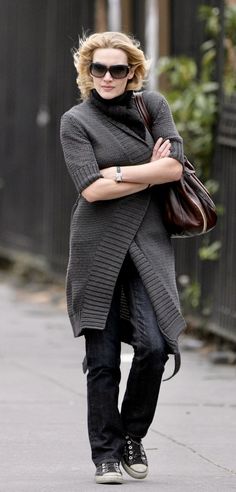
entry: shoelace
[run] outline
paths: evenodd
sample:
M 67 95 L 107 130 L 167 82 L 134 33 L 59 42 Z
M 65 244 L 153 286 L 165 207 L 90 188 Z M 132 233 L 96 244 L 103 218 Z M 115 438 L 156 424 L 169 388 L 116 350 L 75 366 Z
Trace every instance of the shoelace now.
M 103 473 L 107 473 L 113 471 L 113 467 L 117 473 L 120 473 L 119 465 L 116 461 L 116 463 L 103 463 L 101 464 L 102 470 Z
M 128 458 L 130 462 L 136 460 L 136 458 L 141 459 L 144 464 L 148 464 L 147 463 L 145 452 L 142 443 L 137 443 L 134 441 L 127 435 L 128 436 L 125 436 L 127 444 L 128 452 Z
M 114 467 L 116 471 L 116 472 L 120 473 L 119 463 L 118 465 L 118 463 L 114 463 Z

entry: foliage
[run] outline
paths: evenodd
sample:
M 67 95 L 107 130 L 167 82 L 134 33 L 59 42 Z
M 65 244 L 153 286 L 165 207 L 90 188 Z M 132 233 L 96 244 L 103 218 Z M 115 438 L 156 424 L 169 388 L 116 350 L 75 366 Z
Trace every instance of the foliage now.
M 191 281 L 189 277 L 186 275 L 181 275 L 178 279 L 181 288 L 180 291 L 180 298 L 182 307 L 185 312 L 191 311 L 196 309 L 199 307 L 201 298 L 201 287 L 198 281 Z
M 219 86 L 216 80 L 216 59 L 218 47 L 218 40 L 221 33 L 221 22 L 219 8 L 203 5 L 199 12 L 200 19 L 204 22 L 206 34 L 208 38 L 200 47 L 200 61 L 198 65 L 194 59 L 186 56 L 172 57 L 161 57 L 158 67 L 159 74 L 165 74 L 168 89 L 165 94 L 170 104 L 174 119 L 185 144 L 185 152 L 189 158 L 193 160 L 198 172 L 209 190 L 213 194 L 218 190 L 219 184 L 212 179 L 210 171 L 214 147 L 215 128 L 218 115 L 218 92 Z M 224 93 L 229 94 L 236 90 L 236 5 L 226 5 L 224 15 L 224 63 L 222 79 Z M 190 278 L 186 275 L 179 276 L 180 287 L 180 296 L 183 308 L 185 312 L 199 309 L 202 303 L 201 296 L 201 286 L 198 280 Z M 201 261 L 218 261 L 220 253 L 221 243 L 218 239 L 211 243 L 209 236 L 204 236 L 198 252 Z M 224 212 L 220 204 L 217 208 L 219 214 Z
M 223 89 L 226 95 L 232 94 L 236 89 L 236 5 L 225 5 L 224 14 L 224 56 L 223 79 Z M 220 21 L 220 12 L 218 8 L 204 5 L 202 5 L 199 10 L 200 19 L 205 22 L 205 29 L 207 33 L 212 39 L 216 45 L 218 36 L 219 36 L 221 30 Z
M 195 61 L 191 58 L 183 56 L 170 58 L 166 57 L 160 59 L 159 66 L 159 73 L 163 73 L 167 74 L 169 86 L 169 90 L 165 94 L 170 104 L 176 125 L 185 143 L 185 151 L 189 158 L 193 159 L 199 173 L 205 179 L 209 178 L 209 163 L 212 157 L 214 141 L 213 130 L 217 113 L 217 94 L 218 84 L 212 78 L 212 74 L 214 69 L 215 49 L 211 42 L 202 44 L 202 54 L 201 65 L 199 71 Z
M 219 259 L 219 255 L 221 247 L 221 241 L 214 241 L 213 243 L 209 244 L 209 240 L 206 240 L 203 244 L 199 249 L 198 253 L 201 260 L 215 261 L 215 260 Z
M 219 20 L 220 12 L 218 7 L 212 7 L 209 5 L 201 5 L 199 9 L 199 19 L 205 22 L 205 32 L 211 37 L 215 39 L 219 34 L 221 29 L 220 28 L 220 24 Z
M 162 57 L 159 62 L 158 67 L 159 74 L 165 74 L 168 84 L 166 96 L 170 104 L 177 127 L 184 140 L 186 153 L 190 159 L 192 158 L 203 180 L 209 179 L 214 143 L 214 131 L 218 113 L 218 84 L 215 79 L 216 69 L 217 39 L 221 31 L 220 20 L 220 10 L 216 7 L 202 5 L 199 10 L 200 20 L 204 21 L 205 31 L 209 38 L 201 46 L 201 59 L 198 67 L 194 59 L 186 56 L 170 57 Z M 223 78 L 224 91 L 228 94 L 236 89 L 236 5 L 225 5 L 224 36 L 225 60 Z

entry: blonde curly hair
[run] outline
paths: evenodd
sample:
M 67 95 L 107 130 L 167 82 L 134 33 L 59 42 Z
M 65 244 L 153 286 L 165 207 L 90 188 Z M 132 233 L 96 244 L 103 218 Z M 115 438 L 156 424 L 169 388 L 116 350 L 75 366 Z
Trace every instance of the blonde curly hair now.
M 102 33 L 95 33 L 87 37 L 85 36 L 79 40 L 79 48 L 73 50 L 73 56 L 74 62 L 77 72 L 77 76 L 76 81 L 81 93 L 81 98 L 84 100 L 88 98 L 93 87 L 93 82 L 89 72 L 89 68 L 92 61 L 94 51 L 99 48 L 110 48 L 121 49 L 127 54 L 128 62 L 134 69 L 134 75 L 132 79 L 128 81 L 128 90 L 137 90 L 141 88 L 149 67 L 150 63 L 145 57 L 144 53 L 140 47 L 140 43 L 132 37 L 120 32 L 104 32 Z

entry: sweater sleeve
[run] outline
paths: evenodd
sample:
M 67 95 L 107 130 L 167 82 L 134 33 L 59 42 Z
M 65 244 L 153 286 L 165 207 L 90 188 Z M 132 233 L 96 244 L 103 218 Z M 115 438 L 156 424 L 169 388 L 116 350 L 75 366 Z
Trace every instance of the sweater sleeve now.
M 184 158 L 183 141 L 176 128 L 170 108 L 168 103 L 164 96 L 159 93 L 153 92 L 152 91 L 148 92 L 144 92 L 144 99 L 149 113 L 150 113 L 152 121 L 152 135 L 155 141 L 160 137 L 163 137 L 163 139 L 169 139 L 171 143 L 171 149 L 170 156 L 176 159 L 183 164 L 184 162 Z
M 80 193 L 87 187 L 99 178 L 102 178 L 91 143 L 83 128 L 79 126 L 75 118 L 67 113 L 62 116 L 61 121 L 60 136 L 65 160 L 69 173 L 75 185 L 78 192 Z

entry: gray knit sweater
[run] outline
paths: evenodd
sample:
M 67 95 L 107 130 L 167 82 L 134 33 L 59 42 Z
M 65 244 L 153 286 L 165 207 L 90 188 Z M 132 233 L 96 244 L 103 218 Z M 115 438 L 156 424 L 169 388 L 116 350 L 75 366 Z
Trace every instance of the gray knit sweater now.
M 180 310 L 175 278 L 174 254 L 170 238 L 163 224 L 161 214 L 155 197 L 158 193 L 158 186 L 123 198 L 89 203 L 79 193 L 101 176 L 100 170 L 111 165 L 133 165 L 148 162 L 152 154 L 153 145 L 159 136 L 171 139 L 171 156 L 183 163 L 183 153 L 182 140 L 177 131 L 168 104 L 160 93 L 144 91 L 144 99 L 153 121 L 152 132 L 153 139 L 147 130 L 145 140 L 124 124 L 106 116 L 88 100 L 73 107 L 62 116 L 61 125 L 61 140 L 66 163 L 79 195 L 72 212 L 70 236 L 70 249 L 67 276 L 67 297 L 68 311 L 75 337 L 83 334 L 84 329 L 104 329 L 111 302 L 114 289 L 121 266 L 128 251 L 141 276 L 155 310 L 158 324 L 168 344 L 170 353 L 178 353 L 178 336 L 185 325 Z M 122 298 L 120 314 L 124 340 L 130 341 L 129 311 L 126 300 Z

